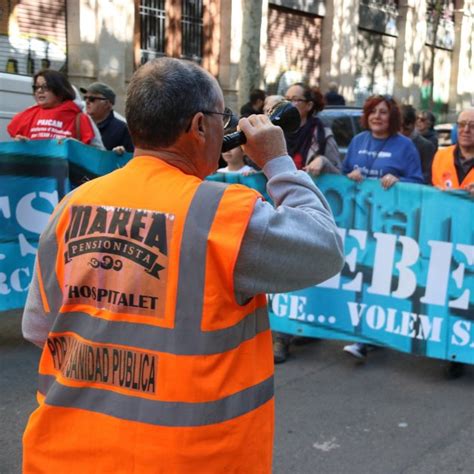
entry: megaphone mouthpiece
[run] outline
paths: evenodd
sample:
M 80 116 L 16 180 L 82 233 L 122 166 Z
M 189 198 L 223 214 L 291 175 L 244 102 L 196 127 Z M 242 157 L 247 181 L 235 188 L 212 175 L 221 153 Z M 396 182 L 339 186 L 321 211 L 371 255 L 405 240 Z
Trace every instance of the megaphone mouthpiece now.
M 269 117 L 272 123 L 282 128 L 284 132 L 291 132 L 296 130 L 300 125 L 300 115 L 297 109 L 288 101 L 283 101 L 276 106 Z M 246 139 L 245 135 L 242 131 L 238 131 L 224 136 L 223 141 L 222 150 L 221 148 L 222 153 L 226 152 L 241 145 L 246 143 Z

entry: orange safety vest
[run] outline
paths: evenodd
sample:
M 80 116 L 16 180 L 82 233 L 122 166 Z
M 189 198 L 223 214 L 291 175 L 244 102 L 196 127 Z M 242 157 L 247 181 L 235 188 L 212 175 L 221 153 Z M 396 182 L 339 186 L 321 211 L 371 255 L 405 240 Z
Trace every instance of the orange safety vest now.
M 31 415 L 24 436 L 24 473 L 194 473 L 269 473 L 271 469 L 274 418 L 272 341 L 264 295 L 259 295 L 240 306 L 234 298 L 234 270 L 242 240 L 259 193 L 246 187 L 206 181 L 185 174 L 155 157 L 143 156 L 132 159 L 124 168 L 82 185 L 60 203 L 40 241 L 36 270 L 45 316 L 52 324 L 39 365 L 38 407 Z
M 439 149 L 434 158 L 432 166 L 432 180 L 433 186 L 435 186 L 445 190 L 452 189 L 461 189 L 466 188 L 469 184 L 474 183 L 474 168 L 472 168 L 460 184 L 454 163 L 455 161 L 454 154 L 456 145 L 448 147 Z

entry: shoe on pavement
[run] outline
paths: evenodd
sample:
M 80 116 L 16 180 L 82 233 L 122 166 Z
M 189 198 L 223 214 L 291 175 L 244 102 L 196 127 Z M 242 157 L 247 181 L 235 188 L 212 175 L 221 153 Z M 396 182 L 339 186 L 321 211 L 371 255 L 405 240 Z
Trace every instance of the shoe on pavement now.
M 456 379 L 464 375 L 466 366 L 462 363 L 451 361 L 446 365 L 445 370 L 445 374 L 448 379 Z
M 276 338 L 273 344 L 274 363 L 278 364 L 283 363 L 287 360 L 289 353 L 289 342 L 279 338 Z
M 292 343 L 297 346 L 301 346 L 309 344 L 317 340 L 317 338 L 308 337 L 304 336 L 294 336 L 292 340 Z
M 362 343 L 355 343 L 348 345 L 344 346 L 343 350 L 347 353 L 360 360 L 366 360 L 367 356 L 367 345 Z

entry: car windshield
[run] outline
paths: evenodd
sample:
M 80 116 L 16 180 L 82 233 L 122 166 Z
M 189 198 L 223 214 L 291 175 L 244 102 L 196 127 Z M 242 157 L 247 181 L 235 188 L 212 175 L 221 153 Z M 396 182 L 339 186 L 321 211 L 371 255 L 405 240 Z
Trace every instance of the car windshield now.
M 362 130 L 360 123 L 360 113 L 350 114 L 345 113 L 342 111 L 328 111 L 330 110 L 321 112 L 320 116 L 323 122 L 332 129 L 336 141 L 339 147 L 343 148 L 347 148 L 354 135 L 359 134 Z

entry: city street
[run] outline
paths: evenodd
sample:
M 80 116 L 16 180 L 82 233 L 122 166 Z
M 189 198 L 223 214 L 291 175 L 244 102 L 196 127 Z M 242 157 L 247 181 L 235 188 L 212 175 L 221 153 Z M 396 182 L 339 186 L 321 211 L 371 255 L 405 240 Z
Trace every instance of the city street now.
M 344 473 L 359 474 L 384 473 L 425 474 L 444 473 L 473 473 L 474 451 L 472 447 L 474 428 L 473 394 L 474 386 L 474 367 L 470 366 L 463 378 L 449 381 L 444 378 L 442 361 L 419 358 L 389 350 L 381 350 L 371 353 L 366 365 L 356 365 L 341 349 L 344 344 L 339 341 L 316 341 L 310 345 L 294 347 L 288 363 L 276 367 L 276 430 L 274 456 L 274 474 Z M 35 405 L 36 366 L 40 351 L 32 345 L 22 341 L 19 335 L 19 313 L 1 313 L 0 358 L 1 396 L 0 474 L 20 473 L 21 459 L 21 434 L 29 414 Z

